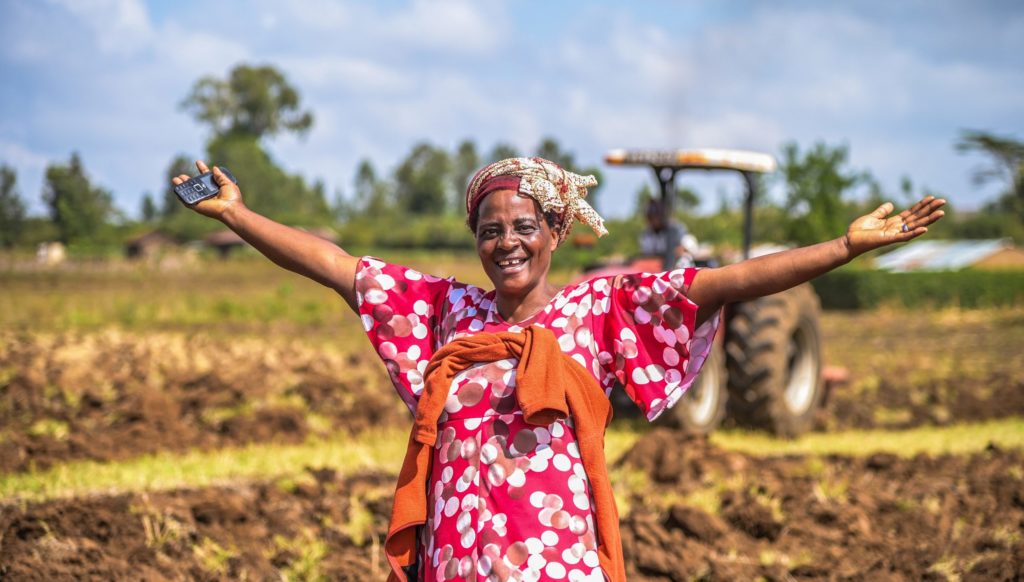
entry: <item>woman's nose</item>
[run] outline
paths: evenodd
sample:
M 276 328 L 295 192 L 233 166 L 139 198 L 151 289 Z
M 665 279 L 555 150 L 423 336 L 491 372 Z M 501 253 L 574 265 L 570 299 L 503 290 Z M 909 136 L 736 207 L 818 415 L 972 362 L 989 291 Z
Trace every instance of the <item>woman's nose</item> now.
M 519 238 L 514 231 L 506 231 L 499 236 L 498 243 L 499 247 L 503 249 L 513 249 L 519 245 Z

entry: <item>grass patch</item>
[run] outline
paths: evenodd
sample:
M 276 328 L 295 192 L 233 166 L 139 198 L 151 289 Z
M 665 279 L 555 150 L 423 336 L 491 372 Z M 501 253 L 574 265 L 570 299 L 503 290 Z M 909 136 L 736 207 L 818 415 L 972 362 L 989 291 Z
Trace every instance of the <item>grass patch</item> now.
M 146 491 L 187 487 L 202 487 L 238 479 L 263 479 L 298 476 L 307 467 L 331 467 L 343 474 L 374 469 L 397 473 L 408 440 L 404 430 L 390 429 L 365 433 L 356 437 L 343 435 L 328 439 L 312 439 L 301 445 L 260 444 L 209 451 L 193 451 L 182 454 L 162 453 L 114 463 L 72 462 L 41 471 L 0 476 L 0 499 L 7 501 L 30 501 L 126 491 Z M 816 456 L 833 454 L 861 456 L 877 452 L 890 452 L 903 456 L 919 454 L 962 454 L 983 450 L 990 442 L 1005 448 L 1024 448 L 1024 418 L 1014 418 L 981 423 L 919 428 L 905 431 L 848 431 L 829 434 L 812 434 L 793 440 L 780 439 L 764 434 L 731 430 L 715 432 L 710 439 L 717 446 L 757 456 L 798 455 Z M 606 456 L 611 463 L 630 448 L 646 429 L 643 425 L 625 423 L 609 430 L 606 439 Z M 645 480 L 612 472 L 616 486 L 644 488 Z M 827 497 L 842 497 L 842 482 L 820 492 Z M 820 471 L 820 467 L 809 465 L 810 472 Z M 712 505 L 710 497 L 702 501 Z M 624 497 L 627 491 L 616 491 Z
M 202 542 L 193 546 L 193 551 L 205 570 L 210 573 L 215 575 L 222 576 L 226 574 L 228 569 L 229 561 L 235 557 L 237 553 L 230 549 L 222 547 L 211 538 L 203 538 Z
M 18 499 L 35 500 L 127 491 L 146 491 L 187 487 L 202 487 L 236 479 L 277 477 L 300 473 L 308 466 L 329 466 L 343 473 L 371 470 L 385 470 L 397 472 L 405 450 L 407 435 L 395 430 L 366 433 L 359 437 L 341 436 L 331 439 L 314 439 L 299 445 L 257 444 L 239 448 L 227 448 L 210 451 L 192 451 L 183 454 L 161 453 L 118 462 L 104 463 L 91 461 L 66 463 L 44 471 L 0 476 L 0 499 L 9 500 Z
M 314 332 L 336 337 L 339 327 L 361 329 L 344 301 L 332 290 L 280 268 L 263 258 L 249 254 L 228 260 L 200 259 L 166 270 L 149 264 L 114 260 L 101 263 L 70 263 L 58 269 L 0 267 L 0 329 L 48 330 L 53 331 L 77 330 L 88 331 L 113 326 L 131 330 L 186 330 L 223 328 L 228 335 L 246 331 L 262 335 L 270 329 L 299 330 L 304 335 Z M 475 253 L 390 252 L 382 259 L 442 277 L 454 276 L 460 281 L 491 288 Z M 556 284 L 564 284 L 574 276 L 573 270 L 553 270 L 551 277 Z
M 890 452 L 907 458 L 921 453 L 936 454 L 961 454 L 982 450 L 990 443 L 1006 448 L 1024 448 L 1024 418 L 1009 418 L 977 423 L 959 424 L 941 427 L 929 426 L 900 431 L 882 430 L 854 430 L 831 433 L 814 433 L 790 440 L 775 438 L 766 434 L 734 430 L 714 432 L 710 440 L 717 446 L 756 456 L 809 455 L 830 455 L 862 456 L 878 452 Z
M 327 554 L 327 545 L 319 536 L 307 531 L 297 538 L 289 539 L 279 535 L 274 535 L 274 544 L 278 551 L 285 552 L 296 557 L 290 564 L 281 570 L 281 578 L 287 582 L 316 582 L 328 579 L 322 570 L 322 563 Z

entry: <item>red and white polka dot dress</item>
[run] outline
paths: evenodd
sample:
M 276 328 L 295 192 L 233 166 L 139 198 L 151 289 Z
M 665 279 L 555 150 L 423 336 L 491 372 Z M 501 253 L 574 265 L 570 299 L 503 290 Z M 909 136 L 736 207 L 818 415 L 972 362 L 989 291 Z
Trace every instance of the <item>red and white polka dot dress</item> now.
M 589 483 L 582 465 L 571 418 L 542 427 L 525 423 L 515 397 L 515 359 L 472 366 L 455 376 L 439 425 L 439 438 L 428 483 L 428 515 L 421 542 L 423 580 L 604 580 L 596 549 L 597 538 Z M 494 301 L 494 292 L 364 257 L 356 274 L 357 299 L 363 326 L 387 368 L 400 396 L 413 411 L 424 386 L 423 373 L 434 350 L 458 337 L 483 332 L 517 331 L 533 324 L 553 331 L 563 351 L 591 372 L 608 394 L 617 379 L 651 421 L 676 402 L 692 383 L 709 352 L 718 322 L 717 316 L 694 331 L 697 306 L 685 296 L 696 269 L 623 276 L 616 281 L 606 276 L 563 288 L 544 309 L 515 325 L 503 320 Z

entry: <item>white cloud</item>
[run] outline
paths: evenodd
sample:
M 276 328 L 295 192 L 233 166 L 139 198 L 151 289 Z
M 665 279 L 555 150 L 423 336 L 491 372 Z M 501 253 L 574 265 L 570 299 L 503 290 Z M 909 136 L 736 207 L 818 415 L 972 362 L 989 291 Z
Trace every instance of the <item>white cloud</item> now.
M 153 38 L 153 29 L 145 7 L 140 0 L 50 0 L 80 18 L 94 34 L 98 45 L 103 53 L 128 54 L 149 45 Z
M 411 72 L 366 59 L 336 55 L 326 55 L 310 57 L 286 57 L 275 62 L 288 72 L 289 79 L 298 86 L 311 90 L 329 90 L 336 93 L 363 95 L 377 95 L 411 91 L 415 86 Z
M 270 5 L 276 9 L 274 13 L 268 12 L 264 14 L 275 20 L 283 20 L 289 25 L 282 33 L 290 36 L 295 30 L 292 25 L 297 26 L 300 30 L 336 30 L 350 24 L 351 17 L 350 10 L 344 3 L 332 0 L 293 0 L 286 3 L 274 2 Z
M 508 20 L 498 5 L 466 0 L 413 0 L 407 10 L 400 11 L 391 18 L 382 18 L 378 30 L 381 40 L 393 39 L 409 46 L 457 54 L 484 55 L 492 54 L 506 38 L 505 25 Z
M 159 37 L 166 40 L 155 45 L 156 62 L 146 64 L 168 75 L 189 75 L 183 82 L 190 85 L 194 77 L 205 74 L 224 75 L 233 64 L 243 61 L 250 57 L 250 50 L 232 35 L 227 35 L 214 31 L 208 31 L 171 21 L 161 28 Z
M 25 169 L 36 170 L 42 170 L 48 162 L 48 157 L 41 153 L 32 150 L 19 143 L 14 142 L 4 139 L 0 139 L 0 159 L 5 163 L 12 164 Z
M 0 138 L 0 164 L 11 166 L 17 173 L 16 191 L 26 203 L 27 210 L 31 214 L 40 214 L 45 211 L 40 194 L 45 169 L 51 158 L 43 153 L 26 147 L 20 143 Z

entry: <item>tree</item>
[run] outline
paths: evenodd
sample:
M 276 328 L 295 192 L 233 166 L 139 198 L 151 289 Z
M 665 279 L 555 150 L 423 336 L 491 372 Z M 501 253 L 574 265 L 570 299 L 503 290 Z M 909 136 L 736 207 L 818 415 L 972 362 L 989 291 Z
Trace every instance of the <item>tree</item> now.
M 357 210 L 367 216 L 379 216 L 390 211 L 393 207 L 393 195 L 391 185 L 377 177 L 377 173 L 371 161 L 364 158 L 358 165 L 355 180 L 355 206 Z
M 111 194 L 106 190 L 92 185 L 86 175 L 78 153 L 73 153 L 68 165 L 51 165 L 47 167 L 43 198 L 50 210 L 50 216 L 57 229 L 60 241 L 66 243 L 90 242 L 100 238 L 103 228 L 114 213 Z
M 17 175 L 15 169 L 3 164 L 0 168 L 0 246 L 10 248 L 20 241 L 21 236 L 25 223 L 25 206 L 16 188 Z
M 197 81 L 181 106 L 193 114 L 197 120 L 210 126 L 213 134 L 207 146 L 207 162 L 232 169 L 245 193 L 246 203 L 278 221 L 309 226 L 328 224 L 333 220 L 322 183 L 309 185 L 302 176 L 289 173 L 276 164 L 260 141 L 265 137 L 288 131 L 302 135 L 312 127 L 313 113 L 301 110 L 299 93 L 278 70 L 270 66 L 237 65 L 229 74 L 226 80 L 206 76 Z M 170 230 L 184 237 L 200 235 L 209 229 L 178 215 L 181 205 L 175 198 L 172 188 L 165 191 L 165 218 L 173 218 Z M 172 163 L 168 173 L 195 174 L 190 161 L 179 156 Z
M 192 113 L 197 120 L 210 126 L 215 137 L 232 134 L 248 136 L 258 139 L 284 131 L 293 131 L 301 135 L 308 131 L 314 122 L 312 112 L 300 110 L 300 97 L 298 92 L 275 67 L 238 65 L 230 73 L 228 79 L 224 80 L 209 76 L 202 78 L 194 84 L 190 94 L 181 104 L 182 108 Z
M 786 232 L 788 239 L 802 245 L 810 244 L 835 237 L 845 232 L 854 211 L 844 200 L 844 196 L 849 189 L 867 180 L 866 174 L 845 169 L 849 152 L 846 146 L 831 147 L 819 141 L 810 151 L 802 155 L 796 143 L 790 142 L 783 146 L 782 174 L 786 183 L 786 197 L 785 208 L 791 218 Z
M 520 156 L 518 150 L 511 144 L 498 142 L 492 149 L 488 157 L 487 163 L 489 164 L 501 160 Z
M 960 152 L 980 152 L 986 154 L 991 158 L 992 165 L 976 170 L 973 177 L 976 184 L 982 184 L 995 180 L 1004 180 L 1007 184 L 1007 189 L 990 209 L 996 211 L 1004 211 L 1013 212 L 1020 220 L 1024 221 L 1024 142 L 986 132 L 973 130 L 964 130 L 956 144 L 956 149 Z
M 452 165 L 452 186 L 455 212 L 459 212 L 463 204 L 464 195 L 475 172 L 481 165 L 480 158 L 474 142 L 467 139 L 460 143 L 455 153 Z
M 555 138 L 549 136 L 543 138 L 537 147 L 535 155 L 553 162 L 567 169 L 571 170 L 575 168 L 575 162 L 573 154 L 563 151 L 560 145 Z
M 440 214 L 445 211 L 449 198 L 450 176 L 452 167 L 450 157 L 446 151 L 424 142 L 416 145 L 394 172 L 396 202 L 401 209 L 412 214 Z
M 147 192 L 144 195 L 142 200 L 140 209 L 141 219 L 145 222 L 151 222 L 155 220 L 159 214 L 155 203 L 151 194 Z
M 166 170 L 160 215 L 165 218 L 175 215 L 181 212 L 185 209 L 180 200 L 173 190 L 172 179 L 182 174 L 193 175 L 196 171 L 192 160 L 181 153 L 174 157 Z
M 310 186 L 300 175 L 288 173 L 276 163 L 256 139 L 250 136 L 233 134 L 215 138 L 208 146 L 208 157 L 217 164 L 233 170 L 243 190 L 247 205 L 257 208 L 268 216 L 282 222 L 304 225 L 322 225 L 330 221 L 330 212 L 323 186 Z

